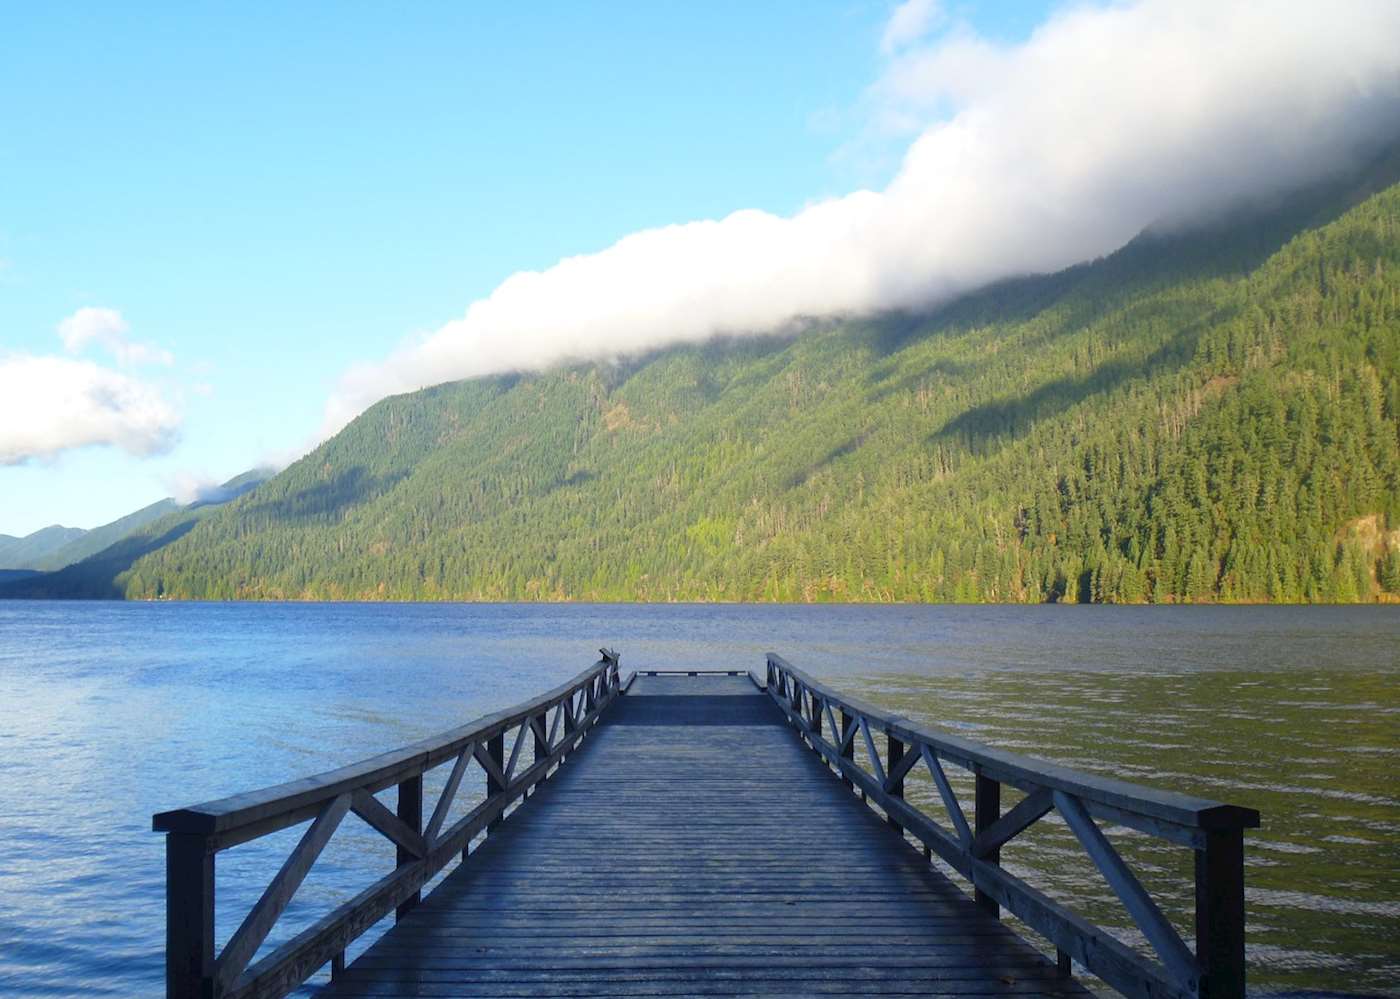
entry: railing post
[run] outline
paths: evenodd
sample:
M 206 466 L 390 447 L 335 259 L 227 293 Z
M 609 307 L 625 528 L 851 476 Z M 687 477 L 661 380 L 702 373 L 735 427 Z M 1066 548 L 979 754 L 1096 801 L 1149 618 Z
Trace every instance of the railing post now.
M 1205 847 L 1195 852 L 1195 880 L 1197 957 L 1202 969 L 1200 994 L 1209 999 L 1244 999 L 1246 977 L 1244 928 L 1245 920 L 1243 833 L 1241 829 L 1207 831 Z
M 495 764 L 498 770 L 504 771 L 505 764 L 504 753 L 504 733 L 500 733 L 487 740 L 486 745 L 487 753 Z M 488 773 L 487 777 L 486 794 L 488 799 L 494 795 L 502 792 L 505 788 Z M 505 819 L 503 813 L 487 824 L 487 835 Z
M 974 832 L 979 833 L 992 826 L 1000 816 L 1000 782 L 977 771 L 975 782 L 975 803 Z M 975 888 L 974 895 L 976 904 L 994 918 L 999 918 L 999 906 L 995 899 L 980 888 Z M 1000 866 L 1000 848 L 985 855 L 981 860 L 995 866 Z
M 821 738 L 823 729 L 821 703 L 815 693 L 809 693 L 810 699 L 810 722 L 814 739 Z
M 905 747 L 902 741 L 896 738 L 887 731 L 887 753 L 886 774 L 893 773 L 896 766 L 904 755 Z M 892 797 L 902 800 L 904 795 L 904 781 L 902 777 L 897 781 L 893 782 L 888 792 Z M 887 816 L 887 822 L 895 831 L 902 834 L 903 828 L 893 817 Z
M 542 712 L 534 716 L 531 727 L 533 742 L 534 761 L 538 762 L 546 758 L 549 754 L 549 747 L 546 740 L 548 735 L 547 718 L 547 712 Z M 546 737 L 541 737 L 540 732 L 546 733 Z
M 840 722 L 841 728 L 838 746 L 841 757 L 850 760 L 854 760 L 854 738 L 847 741 L 856 724 L 856 718 L 843 707 L 840 711 Z M 842 778 L 848 789 L 854 790 L 854 782 L 842 773 Z
M 397 817 L 417 833 L 421 833 L 423 829 L 423 816 L 422 803 L 423 780 L 422 775 L 418 774 L 397 784 L 398 792 Z M 396 922 L 402 919 L 417 906 L 421 898 L 421 891 L 416 891 L 396 907 Z M 401 868 L 415 862 L 418 858 L 410 851 L 401 846 L 396 846 L 396 865 Z
M 215 880 L 214 853 L 206 836 L 167 832 L 166 840 L 167 862 L 166 891 L 167 925 L 166 973 L 168 999 L 212 999 L 214 992 L 214 894 Z

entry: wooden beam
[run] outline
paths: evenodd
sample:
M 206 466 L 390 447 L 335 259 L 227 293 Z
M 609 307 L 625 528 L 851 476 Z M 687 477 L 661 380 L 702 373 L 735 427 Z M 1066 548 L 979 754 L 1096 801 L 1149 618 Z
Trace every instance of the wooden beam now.
M 534 760 L 538 760 L 549 754 L 550 742 L 547 730 L 547 713 L 542 713 L 531 717 L 530 726 L 533 737 Z
M 485 744 L 477 744 L 473 753 L 474 757 L 484 770 L 487 778 L 487 792 L 488 796 L 500 790 L 506 786 L 506 781 L 496 757 L 503 754 L 499 742 L 494 748 L 489 741 Z
M 972 877 L 978 889 L 995 899 L 1001 906 L 1070 955 L 1073 960 L 1123 994 L 1143 999 L 1202 999 L 1193 991 L 1187 992 L 1166 977 L 1161 967 L 1119 941 L 1110 933 L 1088 922 L 1076 913 L 1010 873 L 981 861 L 973 861 Z
M 561 728 L 565 714 L 565 710 L 562 702 L 554 706 L 555 715 L 547 742 L 551 748 L 551 752 L 558 743 L 561 735 Z
M 472 759 L 475 746 L 475 742 L 466 748 L 457 757 L 424 833 L 425 843 L 430 847 L 440 832 L 457 794 L 466 769 Z
M 423 778 L 420 774 L 400 783 L 398 787 L 397 818 L 411 830 L 420 836 L 423 825 L 422 808 L 423 792 Z M 421 893 L 416 891 L 396 907 L 396 921 L 403 919 L 420 901 Z M 396 867 L 405 867 L 419 859 L 412 850 L 400 844 L 396 849 Z
M 202 999 L 212 992 L 215 973 L 214 904 L 215 876 L 214 851 L 205 836 L 169 832 L 166 838 L 166 999 Z
M 886 790 L 894 794 L 894 787 L 898 787 L 900 792 L 897 796 L 902 796 L 903 781 L 909 772 L 920 760 L 920 753 L 912 749 L 907 749 L 897 740 L 891 740 L 891 746 L 898 744 L 901 751 L 897 754 L 891 753 L 891 762 L 884 785 Z
M 503 774 L 504 779 L 503 784 L 508 785 L 515 770 L 520 752 L 526 740 L 525 736 L 528 725 L 528 721 L 522 724 L 516 735 L 508 761 Z
M 971 852 L 979 859 L 986 859 L 1003 845 L 1040 819 L 1054 807 L 1054 799 L 1051 791 L 1042 788 L 1034 791 L 975 837 L 971 846 Z
M 904 795 L 904 785 L 903 778 L 912 764 L 918 760 L 917 753 L 910 752 L 906 755 L 904 743 L 887 733 L 887 775 L 882 781 L 883 790 L 893 798 L 902 800 Z M 904 828 L 888 812 L 886 822 L 897 832 L 902 833 Z
M 1244 861 L 1243 835 L 1240 830 L 1210 831 L 1204 848 L 1195 854 L 1195 880 L 1197 957 L 1202 976 L 1201 992 L 1213 999 L 1244 999 L 1246 983 Z
M 426 851 L 423 836 L 414 830 L 402 819 L 397 816 L 372 795 L 362 789 L 352 793 L 352 811 L 372 827 L 394 843 L 398 847 L 410 853 L 417 859 L 425 855 Z
M 872 769 L 879 784 L 883 785 L 886 778 L 885 770 L 881 762 L 880 756 L 874 744 L 867 720 L 864 716 L 859 716 L 858 723 L 870 757 Z
M 1141 931 L 1155 950 L 1170 974 L 1186 991 L 1195 991 L 1199 974 L 1195 959 L 1176 931 L 1077 799 L 1058 791 L 1053 794 L 1056 807 Z
M 954 826 L 963 849 L 971 849 L 972 834 L 959 801 L 952 788 L 940 763 L 927 744 L 920 745 L 920 755 L 925 762 L 938 789 L 945 808 Z
M 499 794 L 505 790 L 509 783 L 502 770 L 502 763 L 504 755 L 503 735 L 497 735 L 486 742 L 486 750 L 481 754 L 479 745 L 477 758 L 487 772 L 486 795 L 488 799 Z M 487 826 L 488 835 L 503 819 L 503 813 Z
M 855 717 L 846 711 L 844 707 L 840 711 L 841 726 L 839 730 L 839 742 L 838 754 L 840 759 L 854 761 L 854 739 L 858 727 Z M 854 784 L 851 778 L 843 774 L 843 779 L 848 789 L 853 790 Z M 833 732 L 833 738 L 838 733 Z
M 216 992 L 225 992 L 245 969 L 289 903 L 315 861 L 350 808 L 352 794 L 344 792 L 325 806 L 284 863 L 278 873 L 229 940 L 216 962 Z
M 978 837 L 993 827 L 1000 817 L 1000 782 L 979 772 L 975 778 L 975 808 L 974 817 L 975 833 Z M 976 903 L 986 912 L 994 918 L 999 918 L 999 908 L 996 899 L 984 892 L 980 888 L 976 888 L 974 894 Z M 999 847 L 988 851 L 980 860 L 992 866 L 1000 866 L 1000 856 Z
M 842 734 L 842 730 L 838 725 L 829 699 L 823 699 L 823 708 L 832 739 L 839 742 Z

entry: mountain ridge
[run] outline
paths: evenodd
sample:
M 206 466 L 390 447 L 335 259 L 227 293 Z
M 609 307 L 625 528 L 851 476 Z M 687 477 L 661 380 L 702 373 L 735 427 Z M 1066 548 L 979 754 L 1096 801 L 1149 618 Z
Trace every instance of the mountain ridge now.
M 20 550 L 17 546 L 7 548 L 2 546 L 8 536 L 0 535 L 0 571 L 26 574 L 12 577 L 32 581 L 35 574 L 53 573 L 101 554 L 136 532 L 170 514 L 203 506 L 221 504 L 244 493 L 272 475 L 274 470 L 263 467 L 249 470 L 218 486 L 211 496 L 184 505 L 172 498 L 164 498 L 112 521 L 89 530 L 77 528 L 47 528 L 23 538 L 10 539 L 19 542 L 25 542 L 47 531 L 61 530 L 66 533 L 61 540 L 38 547 L 23 559 L 8 557 L 10 552 Z M 0 576 L 0 584 L 11 580 Z
M 66 546 L 79 540 L 88 532 L 83 529 L 54 524 L 22 536 L 0 535 L 0 568 L 20 570 L 37 569 L 39 563 Z
M 380 401 L 301 461 L 224 507 L 175 523 L 165 518 L 61 576 L 7 584 L 0 594 L 210 599 L 634 599 L 644 600 L 1357 601 L 1400 595 L 1400 422 L 1400 191 L 1393 152 L 1360 178 L 1341 178 L 1252 221 L 1191 233 L 1146 233 L 1115 254 L 1051 275 L 1002 282 L 927 314 L 829 322 L 795 337 L 743 338 L 657 352 L 628 361 L 449 383 Z

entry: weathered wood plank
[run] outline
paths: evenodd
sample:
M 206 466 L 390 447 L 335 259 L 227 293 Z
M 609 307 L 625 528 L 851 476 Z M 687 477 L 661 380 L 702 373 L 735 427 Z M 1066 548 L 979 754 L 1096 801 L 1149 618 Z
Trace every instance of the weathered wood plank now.
M 467 767 L 474 756 L 475 743 L 462 750 L 458 756 L 440 795 L 439 799 L 424 833 L 424 840 L 430 845 L 436 839 L 454 802 Z
M 219 991 L 226 991 L 247 966 L 288 904 L 313 864 L 351 806 L 351 794 L 345 793 L 326 804 L 247 916 L 225 946 L 216 963 L 215 975 Z
M 688 682 L 699 696 L 690 703 L 676 693 L 678 677 L 644 675 L 556 776 L 543 785 L 408 917 L 348 967 L 330 996 L 471 995 L 1012 995 L 1086 996 L 1077 984 L 1060 978 L 1054 964 L 997 921 L 988 919 L 881 819 L 845 791 L 828 769 L 794 739 L 774 706 L 749 678 L 699 675 Z M 806 700 L 800 711 L 825 751 L 840 753 L 825 737 L 855 736 L 856 722 L 837 718 L 820 699 Z M 890 772 L 902 779 L 919 757 L 910 749 L 892 760 Z
M 215 972 L 214 929 L 215 880 L 214 875 L 214 851 L 205 836 L 173 833 L 167 837 L 166 904 L 167 921 L 166 958 L 167 993 L 172 996 L 199 995 L 204 991 L 204 983 L 212 981 Z
M 354 813 L 400 848 L 406 851 L 416 859 L 421 858 L 426 852 L 424 838 L 412 829 L 410 825 L 367 792 L 360 790 L 353 793 L 351 809 Z
M 1194 957 L 1174 928 L 1094 822 L 1080 802 L 1060 791 L 1054 794 L 1055 806 L 1169 971 L 1185 991 L 1196 991 L 1198 971 Z
M 1049 812 L 1054 806 L 1053 792 L 1043 788 L 1034 791 L 1010 810 L 979 832 L 971 844 L 971 853 L 979 859 L 987 859 L 994 855 L 1002 846 Z

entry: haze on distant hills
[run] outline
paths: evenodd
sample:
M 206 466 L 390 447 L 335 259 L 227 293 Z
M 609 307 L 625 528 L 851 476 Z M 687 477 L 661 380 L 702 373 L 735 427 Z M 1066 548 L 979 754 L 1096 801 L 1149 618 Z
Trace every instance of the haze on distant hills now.
M 4 595 L 204 599 L 1259 601 L 1360 601 L 1400 596 L 1400 185 L 1400 158 L 1392 151 L 1357 176 L 1189 231 L 1143 234 L 1113 255 L 1047 276 L 1005 281 L 930 312 L 818 323 L 797 336 L 751 337 L 672 347 L 632 360 L 453 382 L 380 401 L 300 461 L 227 505 L 168 514 L 64 571 L 3 584 Z
M 0 571 L 10 571 L 19 579 L 32 572 L 55 571 L 98 554 L 137 531 L 169 514 L 226 502 L 250 490 L 273 474 L 271 468 L 259 468 L 243 473 L 185 505 L 172 498 L 165 498 L 109 523 L 90 530 L 53 525 L 21 538 L 0 535 Z

